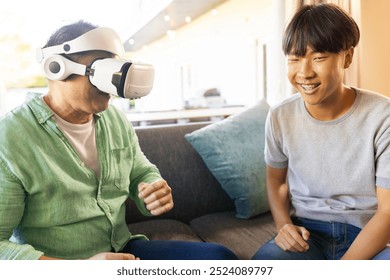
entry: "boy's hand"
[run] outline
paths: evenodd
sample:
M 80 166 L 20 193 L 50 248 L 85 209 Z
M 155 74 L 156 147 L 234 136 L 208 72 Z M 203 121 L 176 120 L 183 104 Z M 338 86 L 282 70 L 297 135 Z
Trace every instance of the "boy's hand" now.
M 308 250 L 310 245 L 306 242 L 309 238 L 310 232 L 303 227 L 296 226 L 292 224 L 285 224 L 279 231 L 275 238 L 275 242 L 281 249 L 285 251 L 298 252 L 304 252 Z
M 171 192 L 171 188 L 170 188 L 165 180 L 162 179 L 150 184 L 148 183 L 140 183 L 138 186 L 139 198 L 143 199 L 147 209 L 151 212 L 151 214 L 155 216 L 160 215 L 171 210 L 174 204 Z

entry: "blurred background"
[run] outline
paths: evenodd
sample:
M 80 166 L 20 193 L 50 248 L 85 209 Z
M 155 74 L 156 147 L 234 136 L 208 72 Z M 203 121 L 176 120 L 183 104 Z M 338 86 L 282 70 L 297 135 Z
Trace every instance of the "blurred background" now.
M 169 120 L 173 122 L 186 121 L 196 118 L 222 118 L 234 114 L 264 98 L 273 106 L 294 92 L 286 80 L 286 61 L 281 49 L 281 40 L 284 27 L 299 5 L 321 2 L 333 2 L 347 10 L 356 20 L 361 29 L 362 36 L 352 65 L 347 74 L 346 84 L 372 90 L 390 96 L 390 86 L 387 82 L 387 65 L 390 61 L 390 31 L 388 27 L 390 22 L 387 12 L 390 8 L 390 0 L 348 0 L 330 1 L 298 0 L 120 0 L 100 1 L 14 0 L 3 1 L 0 7 L 0 116 L 23 102 L 27 91 L 46 92 L 46 81 L 35 58 L 35 49 L 44 45 L 52 32 L 63 25 L 82 19 L 98 25 L 111 27 L 118 32 L 125 46 L 127 59 L 152 63 L 156 71 L 154 88 L 148 96 L 135 101 L 113 98 L 112 103 L 124 111 L 133 123 L 146 125 Z

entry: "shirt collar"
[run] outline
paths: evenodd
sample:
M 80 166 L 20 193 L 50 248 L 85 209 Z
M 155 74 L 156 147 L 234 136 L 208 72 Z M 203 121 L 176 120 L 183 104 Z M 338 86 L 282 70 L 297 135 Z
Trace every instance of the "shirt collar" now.
M 54 115 L 53 111 L 52 111 L 42 99 L 42 94 L 40 93 L 35 93 L 29 92 L 26 97 L 26 103 L 27 105 L 31 110 L 40 124 L 44 123 Z
M 43 94 L 39 93 L 29 92 L 26 97 L 26 102 L 40 124 L 46 123 L 45 122 L 49 119 L 51 119 L 54 115 L 54 113 L 50 108 L 42 99 Z M 98 120 L 103 112 L 99 112 L 101 113 L 94 114 L 96 120 Z

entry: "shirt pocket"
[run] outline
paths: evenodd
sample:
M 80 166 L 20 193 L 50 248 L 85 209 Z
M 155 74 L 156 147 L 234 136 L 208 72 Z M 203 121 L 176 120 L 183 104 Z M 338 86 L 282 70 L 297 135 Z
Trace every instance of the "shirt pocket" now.
M 115 186 L 119 189 L 129 188 L 130 182 L 130 175 L 133 164 L 132 155 L 132 151 L 131 147 L 124 147 L 126 148 L 115 149 L 111 150 L 111 151 L 113 158 L 113 166 L 114 182 Z

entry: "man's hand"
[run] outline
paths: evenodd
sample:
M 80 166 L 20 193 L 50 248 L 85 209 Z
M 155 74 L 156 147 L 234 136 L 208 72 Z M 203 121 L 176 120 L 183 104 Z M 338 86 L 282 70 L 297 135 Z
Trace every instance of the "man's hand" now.
M 147 209 L 151 212 L 152 215 L 157 216 L 169 211 L 173 208 L 173 197 L 172 199 L 171 189 L 168 185 L 166 181 L 162 179 L 150 184 L 148 183 L 140 183 L 138 186 L 139 198 L 143 199 Z
M 89 260 L 139 260 L 139 258 L 136 258 L 134 255 L 126 253 L 121 253 L 103 252 L 105 253 L 100 253 L 95 255 L 88 259 Z
M 281 249 L 285 251 L 298 252 L 304 252 L 308 250 L 310 245 L 306 242 L 309 238 L 310 234 L 308 230 L 303 227 L 296 226 L 292 224 L 285 224 L 279 231 L 275 238 L 275 242 Z

